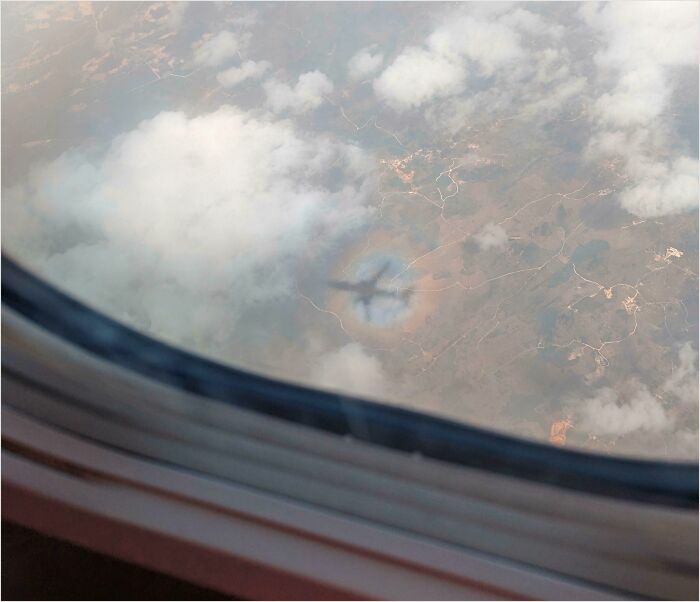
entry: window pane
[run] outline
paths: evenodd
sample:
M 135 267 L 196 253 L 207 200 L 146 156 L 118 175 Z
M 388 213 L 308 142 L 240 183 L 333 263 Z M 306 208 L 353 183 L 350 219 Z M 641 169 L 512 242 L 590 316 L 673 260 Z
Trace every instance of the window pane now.
M 691 460 L 698 456 L 698 178 L 698 5 L 691 3 L 578 4 L 306 3 L 12 3 L 2 5 L 2 153 L 4 250 L 61 289 L 148 335 L 226 363 L 280 378 L 375 399 L 532 439 L 604 453 Z

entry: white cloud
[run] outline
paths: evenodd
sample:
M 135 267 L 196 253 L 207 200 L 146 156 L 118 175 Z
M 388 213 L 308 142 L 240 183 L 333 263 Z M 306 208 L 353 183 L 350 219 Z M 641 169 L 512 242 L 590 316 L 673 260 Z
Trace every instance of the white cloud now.
M 266 61 L 252 61 L 248 60 L 237 67 L 233 67 L 221 72 L 217 75 L 217 79 L 222 86 L 226 88 L 231 88 L 248 79 L 259 79 L 272 65 Z
M 300 265 L 310 265 L 366 220 L 372 212 L 365 205 L 372 182 L 373 162 L 357 147 L 326 137 L 300 133 L 288 120 L 272 121 L 225 106 L 215 112 L 192 118 L 178 112 L 164 112 L 114 140 L 108 150 L 96 157 L 72 151 L 34 172 L 25 184 L 5 191 L 3 202 L 3 235 L 10 246 L 44 277 L 100 308 L 154 334 L 207 353 L 224 351 L 243 311 L 258 304 L 283 299 L 294 293 L 293 271 Z M 340 165 L 343 177 L 328 177 L 331 168 Z
M 579 109 L 579 98 L 585 93 L 588 83 L 586 77 L 577 74 L 572 67 L 572 61 L 566 48 L 547 48 L 540 50 L 524 50 L 521 57 L 498 70 L 492 79 L 494 84 L 470 95 L 468 88 L 465 95 L 447 98 L 439 102 L 433 102 L 426 108 L 425 117 L 433 128 L 443 133 L 454 134 L 475 118 L 480 119 L 506 114 L 529 119 L 544 115 L 548 120 L 572 103 Z
M 290 85 L 273 78 L 263 84 L 267 97 L 267 104 L 273 112 L 278 113 L 285 111 L 300 114 L 313 110 L 323 103 L 325 95 L 332 93 L 334 86 L 327 76 L 316 70 L 300 75 L 296 84 L 292 89 Z
M 374 88 L 378 97 L 397 110 L 403 110 L 418 107 L 432 100 L 461 94 L 465 89 L 468 75 L 471 69 L 478 75 L 489 76 L 509 62 L 518 58 L 521 52 L 517 33 L 509 26 L 488 18 L 459 12 L 448 17 L 427 39 L 424 47 L 407 47 L 382 73 L 374 82 Z
M 436 102 L 429 105 L 425 111 L 425 119 L 432 128 L 443 135 L 454 135 L 462 129 L 478 111 L 481 105 L 481 95 L 475 95 L 467 98 L 461 97 L 450 97 L 441 102 Z
M 357 343 L 351 343 L 339 349 L 325 354 L 319 358 L 318 363 L 312 375 L 312 382 L 319 387 L 372 398 L 381 398 L 386 392 L 386 384 L 387 380 L 380 362 L 377 358 L 366 353 L 362 346 Z
M 508 240 L 508 234 L 502 226 L 492 223 L 488 223 L 483 227 L 481 231 L 473 236 L 482 251 L 494 248 L 504 248 Z
M 246 48 L 250 40 L 250 34 L 246 33 L 235 33 L 228 31 L 222 31 L 213 37 L 206 40 L 195 50 L 194 59 L 195 63 L 201 65 L 209 67 L 214 67 L 218 66 L 232 58 L 237 56 L 240 51 Z
M 632 69 L 621 76 L 615 89 L 610 93 L 602 94 L 596 101 L 593 108 L 593 112 L 601 124 L 617 127 L 627 127 L 647 124 L 661 115 L 667 104 L 670 90 L 661 71 L 656 67 L 646 66 Z
M 520 43 L 520 36 L 513 26 L 501 20 L 486 19 L 479 16 L 465 15 L 465 16 L 447 19 L 444 24 L 428 37 L 427 45 L 433 53 L 456 60 L 468 60 L 472 62 L 479 75 L 490 76 L 498 69 L 519 58 L 523 52 Z
M 587 82 L 585 77 L 566 77 L 560 83 L 556 83 L 549 88 L 549 92 L 545 95 L 536 94 L 537 98 L 533 98 L 531 102 L 525 105 L 522 112 L 525 115 L 547 112 L 551 114 L 559 109 L 570 99 L 579 95 L 584 91 Z
M 556 39 L 561 39 L 565 32 L 564 26 L 546 21 L 541 16 L 518 7 L 517 9 L 510 11 L 501 18 L 502 23 L 519 29 L 525 33 L 535 36 L 547 36 Z
M 623 436 L 637 431 L 658 432 L 670 430 L 673 425 L 673 420 L 667 414 L 661 402 L 653 396 L 647 388 L 641 386 L 632 397 L 623 401 L 615 390 L 608 388 L 601 389 L 595 396 L 584 401 L 577 410 L 578 418 L 575 425 L 584 431 L 600 436 L 609 435 Z
M 382 65 L 384 58 L 383 54 L 379 53 L 372 53 L 372 47 L 367 47 L 357 52 L 348 62 L 348 70 L 349 78 L 354 81 L 362 79 L 375 72 Z
M 697 22 L 700 14 L 697 3 L 664 0 L 622 5 L 615 3 L 584 3 L 578 13 L 590 25 L 603 33 L 606 43 L 596 54 L 595 59 L 599 66 L 628 70 L 630 66 L 651 65 L 658 66 L 693 65 L 697 62 L 698 50 Z
M 183 23 L 185 14 L 190 3 L 186 1 L 179 1 L 169 3 L 170 12 L 168 16 L 168 21 L 171 28 L 175 30 L 179 30 Z
M 456 94 L 464 90 L 466 79 L 466 71 L 464 65 L 432 52 L 414 47 L 405 50 L 374 82 L 374 90 L 379 98 L 398 110 L 403 110 L 417 107 L 432 99 Z
M 623 190 L 619 196 L 620 204 L 631 213 L 646 218 L 683 213 L 698 208 L 698 160 L 683 156 L 678 157 L 669 162 L 655 161 L 641 155 L 630 158 L 627 164 L 627 173 L 632 176 L 634 183 Z
M 374 82 L 374 88 L 378 97 L 397 111 L 426 106 L 426 118 L 433 127 L 452 133 L 465 125 L 465 119 L 477 112 L 482 115 L 515 110 L 530 114 L 557 111 L 585 88 L 585 79 L 570 72 L 568 66 L 569 58 L 565 49 L 541 47 L 548 42 L 557 41 L 563 36 L 563 27 L 521 8 L 511 10 L 503 6 L 493 10 L 476 4 L 450 11 L 435 30 L 426 38 L 424 45 L 405 48 Z M 537 39 L 537 44 L 525 43 Z
M 630 394 L 626 395 L 609 388 L 600 389 L 593 397 L 577 402 L 570 403 L 576 417 L 575 422 L 576 429 L 598 436 L 604 435 L 623 436 L 639 432 L 650 433 L 674 433 L 674 439 L 678 434 L 685 443 L 680 442 L 679 449 L 682 453 L 690 452 L 697 457 L 697 450 L 688 449 L 687 442 L 697 440 L 697 426 L 692 430 L 686 425 L 692 421 L 677 421 L 677 413 L 674 409 L 690 410 L 696 413 L 695 423 L 697 424 L 698 380 L 697 352 L 693 349 L 690 343 L 686 343 L 678 351 L 679 364 L 659 389 L 661 395 L 654 395 L 646 386 L 639 384 L 633 386 Z
M 624 160 L 630 181 L 619 197 L 622 207 L 642 217 L 653 217 L 690 211 L 698 207 L 698 163 L 696 158 L 684 155 L 678 150 L 672 152 L 667 142 L 670 119 L 667 114 L 673 90 L 670 75 L 680 68 L 691 68 L 697 71 L 699 48 L 697 26 L 700 11 L 697 3 L 681 2 L 641 2 L 622 6 L 614 3 L 584 4 L 578 13 L 601 37 L 604 42 L 594 57 L 601 83 L 613 79 L 612 89 L 600 94 L 593 105 L 591 113 L 597 133 L 593 136 L 588 150 L 590 157 L 616 155 Z
M 681 402 L 688 405 L 698 404 L 698 352 L 694 349 L 690 343 L 686 343 L 679 349 L 678 356 L 679 362 L 671 375 L 666 381 L 663 387 L 664 391 L 673 395 Z

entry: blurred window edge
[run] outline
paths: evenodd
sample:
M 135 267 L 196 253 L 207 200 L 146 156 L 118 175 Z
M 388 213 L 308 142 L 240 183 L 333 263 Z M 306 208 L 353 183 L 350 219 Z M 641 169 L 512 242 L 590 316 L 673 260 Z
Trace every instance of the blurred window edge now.
M 287 384 L 224 367 L 148 339 L 70 299 L 3 257 L 3 516 L 37 530 L 231 594 L 252 597 L 278 597 L 281 590 L 293 598 L 486 598 L 531 597 L 591 599 L 643 595 L 688 598 L 697 595 L 697 466 L 600 457 L 553 448 L 398 409 Z M 201 451 L 185 447 L 207 432 L 223 439 Z M 141 449 L 130 448 L 129 427 L 145 442 Z M 120 407 L 115 402 L 124 391 L 135 394 Z M 153 400 L 152 407 L 135 406 L 140 396 Z M 195 407 L 193 394 L 211 406 Z M 664 555 L 673 560 L 660 567 L 657 558 Z M 164 420 L 155 422 L 160 407 Z
M 42 328 L 104 360 L 170 386 L 275 418 L 375 444 L 448 462 L 603 495 L 674 506 L 696 507 L 698 502 L 698 463 L 682 463 L 597 455 L 552 446 L 474 427 L 418 412 L 280 381 L 219 364 L 149 338 L 82 304 L 43 282 L 3 254 L 2 263 L 3 306 Z

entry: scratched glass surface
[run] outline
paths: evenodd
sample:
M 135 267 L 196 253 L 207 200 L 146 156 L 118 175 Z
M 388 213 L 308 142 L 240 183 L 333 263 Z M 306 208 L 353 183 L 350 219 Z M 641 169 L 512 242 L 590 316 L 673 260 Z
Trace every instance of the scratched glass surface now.
M 697 459 L 698 215 L 698 4 L 633 4 L 253 3 L 57 3 L 2 4 L 2 206 L 4 250 L 55 285 L 116 319 L 163 341 L 233 365 L 321 388 L 345 392 L 544 442 L 602 453 L 677 459 Z

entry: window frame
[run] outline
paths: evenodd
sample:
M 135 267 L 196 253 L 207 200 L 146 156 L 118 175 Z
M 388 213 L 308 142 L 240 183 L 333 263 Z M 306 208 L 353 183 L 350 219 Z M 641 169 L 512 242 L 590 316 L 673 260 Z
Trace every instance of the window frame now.
M 697 595 L 697 466 L 598 457 L 525 441 L 401 409 L 288 384 L 216 364 L 145 337 L 88 308 L 3 257 L 3 517 L 80 544 L 235 595 L 271 597 L 264 583 L 295 598 L 516 598 L 603 599 L 647 596 L 689 598 Z M 574 478 L 600 476 L 603 485 L 587 489 Z M 647 467 L 657 484 L 650 488 L 642 477 Z M 674 487 L 661 492 L 664 479 L 676 479 Z M 627 476 L 621 483 L 611 480 L 619 470 Z
M 218 363 L 166 344 L 135 331 L 92 309 L 37 278 L 3 254 L 2 261 L 2 303 L 7 307 L 56 335 L 105 360 L 163 384 L 256 413 L 338 435 L 351 437 L 365 442 L 454 464 L 600 495 L 670 506 L 693 508 L 698 506 L 698 464 L 602 456 L 548 445 L 486 430 L 415 411 L 285 382 Z

